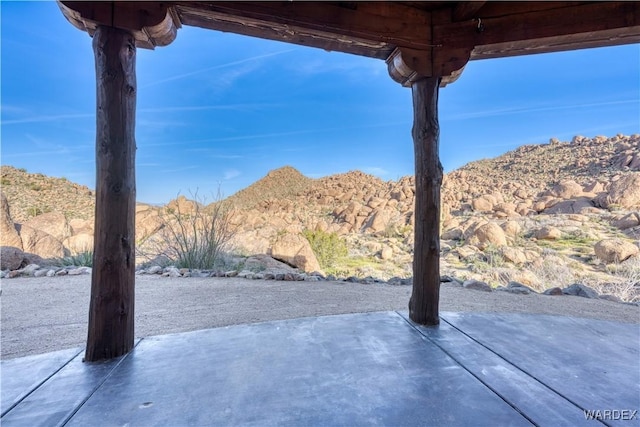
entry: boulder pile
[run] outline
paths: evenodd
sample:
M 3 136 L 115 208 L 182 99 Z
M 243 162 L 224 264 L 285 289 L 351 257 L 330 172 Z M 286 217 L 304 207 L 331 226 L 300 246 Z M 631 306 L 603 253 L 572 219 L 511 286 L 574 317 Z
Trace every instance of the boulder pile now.
M 612 137 L 575 137 L 566 143 L 553 139 L 546 144 L 524 146 L 494 159 L 473 162 L 444 176 L 442 191 L 441 273 L 460 279 L 463 286 L 474 289 L 498 289 L 516 293 L 541 292 L 556 286 L 578 283 L 628 285 L 630 298 L 640 298 L 638 280 L 640 267 L 640 135 L 617 135 Z M 269 256 L 288 265 L 307 277 L 321 277 L 333 273 L 336 278 L 370 278 L 406 280 L 412 275 L 415 181 L 410 175 L 390 182 L 356 170 L 318 179 L 307 178 L 290 166 L 269 172 L 263 179 L 227 199 L 234 207 L 232 221 L 237 230 L 232 242 L 238 253 Z M 16 271 L 30 264 L 42 264 L 42 259 L 59 258 L 90 249 L 93 245 L 92 192 L 65 180 L 32 174 L 2 165 L 3 188 L 0 203 L 0 244 L 3 248 L 2 269 Z M 162 207 L 139 204 L 136 211 L 136 241 L 140 248 L 163 228 L 165 213 L 169 210 L 187 212 L 201 206 L 183 196 Z M 324 270 L 302 232 L 306 230 L 336 234 L 346 242 L 350 256 L 360 262 Z M 75 200 L 79 208 L 77 212 L 65 204 L 62 210 L 51 204 L 44 213 L 38 206 L 26 206 L 36 192 L 45 200 L 51 200 L 50 189 L 54 189 L 57 198 Z M 261 277 L 260 272 L 237 273 L 246 277 Z M 178 274 L 163 267 L 162 274 Z

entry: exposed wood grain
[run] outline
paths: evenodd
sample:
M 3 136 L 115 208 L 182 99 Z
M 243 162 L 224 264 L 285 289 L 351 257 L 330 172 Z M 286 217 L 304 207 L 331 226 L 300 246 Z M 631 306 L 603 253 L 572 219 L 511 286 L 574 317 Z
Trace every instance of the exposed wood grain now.
M 640 34 L 640 2 L 596 2 L 528 12 L 514 13 L 510 12 L 511 3 L 502 3 L 502 10 L 493 4 L 493 11 L 497 16 L 482 16 L 483 30 L 478 32 L 476 22 L 470 21 L 456 23 L 448 22 L 434 17 L 433 44 L 442 45 L 442 49 L 467 49 L 479 46 L 516 42 L 519 49 L 511 51 L 509 55 L 527 54 L 539 44 L 539 40 L 552 38 L 560 42 L 564 37 L 571 38 L 573 48 L 580 48 L 582 42 L 586 48 L 597 32 L 607 32 L 609 37 L 618 33 L 627 34 L 631 31 L 637 35 Z M 562 44 L 557 42 L 556 46 L 560 49 Z
M 423 49 L 430 46 L 429 12 L 393 2 L 356 2 L 347 7 L 342 3 L 316 2 L 177 2 L 175 8 L 182 23 L 199 27 L 232 32 L 281 41 L 382 59 L 386 59 L 396 45 L 400 44 L 405 45 L 418 46 Z
M 134 240 L 135 232 L 135 153 L 136 147 L 135 136 L 136 83 L 135 66 L 136 49 L 134 38 L 130 32 L 110 27 L 101 26 L 96 29 L 93 42 L 97 82 L 96 145 L 96 197 L 93 265 L 87 346 L 85 356 L 86 362 L 115 358 L 130 351 L 134 342 L 134 300 L 135 266 Z
M 181 25 L 178 18 L 174 15 L 167 2 L 142 2 L 120 1 L 115 2 L 101 1 L 65 1 L 58 0 L 58 4 L 63 14 L 71 24 L 79 29 L 87 31 L 92 37 L 99 25 L 118 27 L 130 31 L 136 40 L 136 46 L 151 49 L 157 46 L 165 46 L 169 44 L 176 38 L 177 30 Z
M 293 27 L 287 24 L 277 23 L 266 23 L 261 21 L 215 13 L 205 14 L 187 7 L 178 7 L 177 12 L 183 24 L 208 29 L 212 29 L 301 45 L 318 48 L 328 51 L 336 51 L 380 59 L 385 59 L 394 48 L 387 43 L 374 40 L 368 40 L 355 37 L 337 37 L 331 32 L 319 30 L 310 30 L 300 27 Z
M 626 29 L 619 29 L 561 36 L 536 39 L 534 44 L 530 40 L 499 43 L 480 46 L 476 46 L 471 53 L 471 60 L 497 58 L 529 54 L 547 53 L 581 49 L 640 43 L 640 27 L 630 27 Z
M 428 55 L 405 55 L 407 60 L 428 73 L 416 69 L 419 75 L 446 76 L 462 68 L 469 60 L 635 43 L 640 41 L 640 2 L 611 1 L 581 2 L 445 2 L 212 2 L 188 1 L 166 2 L 99 2 L 58 0 L 64 16 L 77 27 L 93 34 L 98 25 L 108 25 L 130 30 L 135 37 L 138 46 L 150 48 L 171 43 L 182 24 L 264 38 L 376 58 L 385 60 L 397 48 L 407 52 L 428 52 Z
M 482 7 L 485 5 L 486 1 L 463 1 L 458 3 L 453 7 L 452 14 L 452 19 L 454 22 L 467 20 L 475 18 Z
M 439 301 L 440 279 L 439 264 L 440 258 L 440 193 L 443 175 L 442 166 L 439 159 L 439 141 L 438 96 L 440 80 L 437 76 L 417 80 L 412 86 L 414 121 L 412 133 L 414 143 L 416 192 L 415 197 L 415 231 L 413 273 L 413 288 L 409 306 L 409 316 L 414 322 L 425 325 L 437 325 L 439 321 Z
M 430 32 L 426 30 L 430 22 L 430 12 L 406 6 L 401 3 L 389 2 L 354 2 L 351 8 L 337 2 L 175 2 L 179 14 L 187 9 L 193 14 L 220 19 L 224 17 L 230 17 L 265 27 L 275 24 L 287 25 L 292 31 L 304 29 L 309 32 L 317 31 L 333 34 L 335 38 L 349 37 L 388 44 L 400 45 L 409 44 L 415 48 L 425 48 L 430 46 Z

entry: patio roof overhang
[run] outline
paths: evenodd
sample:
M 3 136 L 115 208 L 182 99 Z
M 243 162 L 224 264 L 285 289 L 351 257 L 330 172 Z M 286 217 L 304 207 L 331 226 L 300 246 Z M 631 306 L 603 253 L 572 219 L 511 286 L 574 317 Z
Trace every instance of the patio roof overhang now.
M 469 60 L 578 49 L 640 42 L 640 2 L 304 2 L 145 2 L 58 1 L 64 16 L 74 25 L 92 35 L 97 77 L 96 196 L 95 243 L 86 360 L 93 361 L 117 357 L 130 351 L 133 345 L 135 219 L 135 109 L 137 93 L 135 67 L 136 47 L 151 48 L 170 44 L 183 24 L 377 58 L 386 61 L 392 79 L 412 88 L 414 123 L 412 133 L 414 146 L 416 179 L 413 280 L 413 289 L 409 305 L 409 316 L 415 323 L 437 326 L 439 319 L 440 191 L 443 173 L 439 158 L 438 88 L 456 79 Z
M 178 27 L 187 25 L 269 39 L 386 60 L 392 77 L 408 87 L 419 76 L 440 76 L 446 80 L 471 60 L 607 46 L 640 42 L 640 2 L 486 2 L 480 1 L 458 2 L 447 1 L 431 2 L 256 2 L 249 1 L 231 2 L 116 2 L 60 1 L 61 11 L 72 24 L 92 35 L 100 24 L 132 31 L 138 47 L 147 48 L 167 45 L 175 39 Z

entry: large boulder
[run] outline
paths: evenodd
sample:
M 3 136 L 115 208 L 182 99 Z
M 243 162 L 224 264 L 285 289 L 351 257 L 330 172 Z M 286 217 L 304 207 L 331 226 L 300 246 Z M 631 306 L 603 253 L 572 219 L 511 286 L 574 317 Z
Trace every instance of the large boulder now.
M 527 262 L 527 258 L 523 250 L 519 248 L 507 247 L 502 247 L 502 255 L 505 260 L 512 263 L 517 264 L 523 264 Z
M 72 235 L 84 233 L 89 234 L 93 234 L 94 226 L 94 218 L 89 219 L 73 218 L 68 221 L 71 231 Z
M 373 211 L 370 215 L 367 222 L 365 223 L 363 231 L 374 233 L 379 232 L 385 231 L 387 227 L 390 223 L 393 217 L 393 213 L 385 209 L 378 208 Z
M 640 212 L 632 212 L 623 216 L 614 217 L 611 222 L 612 225 L 622 230 L 625 230 L 640 225 Z
M 265 253 L 269 251 L 271 245 L 270 240 L 267 236 L 261 234 L 261 232 L 266 232 L 270 227 L 265 227 L 261 230 L 255 230 L 241 231 L 235 234 L 230 242 L 231 247 L 240 250 L 245 253 L 254 254 L 261 253 Z
M 259 254 L 251 256 L 245 260 L 244 269 L 255 272 L 260 272 L 266 270 L 275 271 L 292 272 L 296 271 L 290 266 L 267 255 L 263 254 Z
M 563 180 L 552 189 L 553 195 L 559 198 L 564 199 L 571 199 L 576 198 L 582 196 L 584 192 L 582 186 L 576 182 L 572 180 Z
M 304 236 L 297 234 L 292 234 L 288 233 L 279 237 L 275 243 L 271 247 L 269 255 L 274 258 L 285 262 L 307 272 L 322 271 L 319 263 L 308 241 Z
M 22 249 L 22 241 L 11 217 L 8 201 L 4 193 L 0 192 L 0 246 L 8 246 Z
M 180 195 L 175 199 L 171 200 L 165 207 L 166 211 L 172 212 L 179 213 L 183 215 L 192 213 L 196 211 L 200 207 L 198 202 L 191 200 L 187 199 L 184 195 Z
M 158 211 L 148 209 L 136 213 L 135 224 L 135 235 L 136 241 L 141 241 L 151 236 L 160 230 L 164 226 L 164 222 L 160 217 Z
M 502 228 L 507 236 L 514 237 L 516 237 L 521 233 L 522 229 L 521 225 L 518 222 L 514 221 L 506 221 L 506 222 L 502 224 Z
M 25 255 L 21 249 L 14 247 L 6 246 L 2 246 L 0 249 L 0 270 L 16 270 L 22 267 L 24 263 Z
M 62 241 L 71 235 L 71 229 L 65 216 L 65 215 L 59 212 L 47 212 L 34 217 L 23 223 L 23 226 L 27 226 L 44 232 L 50 235 L 59 241 Z M 25 247 L 24 250 L 30 252 Z
M 640 172 L 634 172 L 622 176 L 619 179 L 612 182 L 607 192 L 602 193 L 597 197 L 595 201 L 597 205 L 606 208 L 617 206 L 628 209 L 640 209 Z
M 43 258 L 60 258 L 65 256 L 64 247 L 60 240 L 41 230 L 35 229 L 26 225 L 20 225 L 19 230 L 23 243 L 23 248 L 24 252 L 32 253 L 38 255 Z
M 81 253 L 93 250 L 94 242 L 94 234 L 81 233 L 69 237 L 62 242 L 64 247 L 68 249 L 70 253 L 74 254 Z
M 620 239 L 605 239 L 596 243 L 594 247 L 594 251 L 597 258 L 608 264 L 621 262 L 633 256 L 637 255 L 640 251 L 639 247 L 628 241 Z
M 581 213 L 586 210 L 587 212 L 594 207 L 593 203 L 589 198 L 583 197 L 562 201 L 550 207 L 545 209 L 543 212 L 547 214 L 566 214 Z
M 471 204 L 474 211 L 483 212 L 487 212 L 492 211 L 495 203 L 495 198 L 488 195 L 484 195 L 479 197 L 472 200 Z
M 539 240 L 554 240 L 562 238 L 562 231 L 556 227 L 550 226 L 545 226 L 541 228 L 534 231 L 534 237 Z
M 505 246 L 507 243 L 505 234 L 503 230 L 500 226 L 493 222 L 490 222 L 480 226 L 475 230 L 474 237 L 479 243 L 479 247 L 483 248 L 490 244 L 500 247 L 501 246 Z

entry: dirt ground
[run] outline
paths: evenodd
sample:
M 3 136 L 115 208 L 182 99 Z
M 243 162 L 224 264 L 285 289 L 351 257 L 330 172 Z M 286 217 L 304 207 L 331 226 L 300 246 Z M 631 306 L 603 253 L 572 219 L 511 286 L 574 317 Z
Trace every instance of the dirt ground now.
M 162 278 L 158 276 L 136 276 L 136 337 L 142 337 L 248 323 L 313 316 L 375 311 L 406 310 L 411 291 L 411 287 L 377 284 L 364 284 L 337 282 L 294 282 L 251 280 L 232 278 Z M 90 275 L 69 277 L 5 279 L 1 281 L 1 358 L 6 359 L 83 346 L 86 340 L 90 287 Z M 444 283 L 441 288 L 441 311 L 522 312 L 593 318 L 611 321 L 640 324 L 640 307 L 630 305 L 570 296 L 516 295 L 503 292 L 489 293 L 467 289 Z

